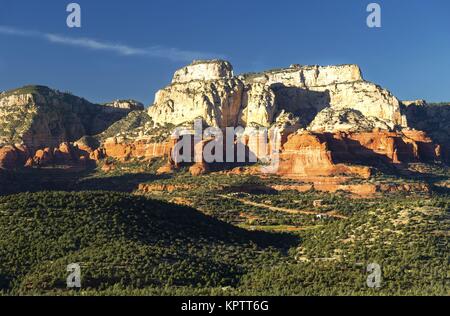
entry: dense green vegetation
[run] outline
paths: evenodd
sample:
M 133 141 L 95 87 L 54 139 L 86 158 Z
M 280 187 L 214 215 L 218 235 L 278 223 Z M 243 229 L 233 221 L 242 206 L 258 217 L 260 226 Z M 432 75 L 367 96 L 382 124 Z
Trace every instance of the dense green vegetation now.
M 99 140 L 104 140 L 110 137 L 121 135 L 128 135 L 134 132 L 138 133 L 141 129 L 138 127 L 143 127 L 147 124 L 152 124 L 150 116 L 144 111 L 133 111 L 127 116 L 111 125 L 109 128 L 102 133 L 95 137 Z
M 28 85 L 20 88 L 15 89 L 3 92 L 2 95 L 3 96 L 19 95 L 24 94 L 39 94 L 46 95 L 50 92 L 49 88 L 45 86 L 35 85 Z
M 286 236 L 246 231 L 210 218 L 192 209 L 125 194 L 100 192 L 63 193 L 59 192 L 42 192 L 33 194 L 20 194 L 0 198 L 0 288 L 11 293 L 41 293 L 65 288 L 66 266 L 71 263 L 80 263 L 83 271 L 83 288 L 101 290 L 113 286 L 139 288 L 147 287 L 186 286 L 204 287 L 235 286 L 242 275 L 258 266 L 275 262 L 297 238 Z
M 346 193 L 328 194 L 312 191 L 302 193 L 291 191 L 276 192 L 264 186 L 270 180 L 247 175 L 211 174 L 196 178 L 188 176 L 183 171 L 171 177 L 157 177 L 150 166 L 146 174 L 120 172 L 103 175 L 97 171 L 75 180 L 77 188 L 94 190 L 106 187 L 113 191 L 123 188 L 130 192 L 134 191 L 139 183 L 174 185 L 191 185 L 190 189 L 176 189 L 172 191 L 153 191 L 144 196 L 102 191 L 76 192 L 42 192 L 27 194 L 8 195 L 0 198 L 0 286 L 4 294 L 131 295 L 371 295 L 401 295 L 408 294 L 431 295 L 449 295 L 449 220 L 450 202 L 448 193 L 438 192 L 426 196 L 393 194 L 371 199 L 352 199 Z M 82 290 L 77 292 L 65 289 L 66 266 L 72 262 L 82 263 Z M 383 274 L 382 288 L 368 289 L 366 266 L 373 262 L 380 264 Z M 298 211 L 290 213 L 272 210 L 270 206 Z M 61 178 L 61 185 L 68 182 Z M 243 202 L 257 203 L 252 206 Z M 307 215 L 302 211 L 315 212 Z
M 150 161 L 110 162 L 117 168 L 107 173 L 101 171 L 101 166 L 86 169 L 42 168 L 0 172 L 0 232 L 0 294 L 121 295 L 446 295 L 450 295 L 449 219 L 450 203 L 448 186 L 449 172 L 445 165 L 411 164 L 412 174 L 377 174 L 368 182 L 401 184 L 407 182 L 424 181 L 433 186 L 431 193 L 401 193 L 379 195 L 371 198 L 356 198 L 345 192 L 325 193 L 312 190 L 305 192 L 273 190 L 272 185 L 302 185 L 300 180 L 218 172 L 196 177 L 190 176 L 186 166 L 172 175 L 157 175 L 156 170 L 164 161 L 157 159 Z M 82 271 L 82 288 L 79 292 L 66 289 L 66 265 L 80 262 Z M 382 269 L 382 288 L 372 289 L 366 285 L 368 263 L 378 263 Z M 143 183 L 153 186 L 149 192 L 138 191 L 138 186 Z M 28 191 L 37 193 L 9 194 Z

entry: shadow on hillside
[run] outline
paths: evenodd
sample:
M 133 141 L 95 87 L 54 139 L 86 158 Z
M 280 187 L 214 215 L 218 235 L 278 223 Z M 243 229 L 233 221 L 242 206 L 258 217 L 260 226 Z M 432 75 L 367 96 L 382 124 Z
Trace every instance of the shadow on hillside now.
M 300 118 L 300 123 L 305 126 L 309 125 L 320 111 L 330 106 L 331 97 L 328 90 L 323 92 L 309 90 L 296 87 L 291 87 L 278 83 L 271 85 L 271 89 L 274 91 L 275 97 L 275 103 L 279 111 L 284 110 L 291 113 Z
M 407 164 L 417 162 L 413 158 L 412 154 L 414 151 L 412 144 L 408 144 L 398 138 L 396 145 L 398 159 L 403 162 L 399 164 L 395 163 L 389 158 L 361 145 L 358 141 L 349 139 L 341 140 L 333 138 L 333 134 L 324 134 L 329 142 L 334 163 L 354 164 L 371 167 L 388 176 L 394 176 L 401 179 L 410 180 L 419 180 L 424 181 L 432 186 L 436 182 L 448 179 L 446 175 L 440 175 L 428 172 L 421 172 L 409 170 Z M 435 165 L 435 162 L 423 152 L 420 157 L 425 157 L 426 162 L 431 166 Z
M 425 131 L 433 140 L 436 143 L 441 144 L 441 154 L 444 161 L 450 166 L 450 129 L 448 128 L 450 116 L 450 105 L 446 104 L 436 105 L 427 104 L 429 105 L 410 105 L 406 107 L 403 107 L 403 113 L 406 115 L 408 126 L 417 130 Z
M 280 232 L 250 231 L 225 222 L 203 213 L 193 208 L 189 207 L 171 204 L 165 202 L 157 201 L 162 205 L 167 205 L 162 209 L 167 209 L 171 211 L 163 213 L 164 219 L 171 223 L 183 223 L 184 227 L 180 227 L 184 233 L 189 233 L 200 239 L 202 238 L 211 240 L 211 236 L 226 243 L 235 242 L 245 244 L 251 242 L 260 247 L 272 247 L 280 250 L 287 251 L 301 242 L 301 238 L 292 234 Z
M 136 190 L 141 183 L 146 183 L 157 180 L 169 178 L 171 176 L 161 175 L 157 175 L 149 173 L 134 173 L 130 174 L 126 174 L 115 176 L 96 177 L 86 178 L 79 180 L 76 185 L 71 191 L 93 191 L 97 190 L 130 193 Z
M 39 169 L 24 169 L 13 172 L 1 172 L 0 177 L 0 196 L 24 192 L 31 193 L 45 191 L 72 192 L 72 194 L 81 194 L 79 198 L 83 198 L 84 191 L 106 191 L 130 193 L 135 190 L 140 183 L 154 181 L 165 177 L 145 173 L 120 175 L 116 176 L 93 177 L 95 169 L 78 170 L 51 168 L 43 168 Z M 208 238 L 215 235 L 218 240 L 229 242 L 247 243 L 251 242 L 260 247 L 272 247 L 285 251 L 301 242 L 299 237 L 286 233 L 277 233 L 257 231 L 249 231 L 224 222 L 202 213 L 196 209 L 160 201 L 154 201 L 146 205 L 151 208 L 156 207 L 153 211 L 157 213 L 165 209 L 169 210 L 159 215 L 166 220 L 166 224 L 183 223 L 183 230 L 190 229 L 194 236 Z M 145 197 L 136 197 L 138 199 L 148 199 Z
M 122 174 L 124 175 L 110 176 L 106 175 L 101 177 L 96 176 L 96 170 L 94 165 L 89 165 L 84 168 L 74 167 L 32 168 L 24 168 L 12 171 L 2 171 L 0 174 L 0 196 L 24 192 L 55 191 L 112 191 L 130 193 L 136 189 L 140 183 L 149 182 L 160 179 L 167 178 L 167 176 L 159 176 L 150 173 Z

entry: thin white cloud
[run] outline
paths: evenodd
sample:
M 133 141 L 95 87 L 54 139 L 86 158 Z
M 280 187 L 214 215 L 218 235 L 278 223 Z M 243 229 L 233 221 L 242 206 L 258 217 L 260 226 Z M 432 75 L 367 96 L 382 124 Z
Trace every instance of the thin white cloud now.
M 81 47 L 90 49 L 95 50 L 101 50 L 112 51 L 124 55 L 132 56 L 133 55 L 145 55 L 149 53 L 147 50 L 143 49 L 136 48 L 125 45 L 103 42 L 96 40 L 88 38 L 72 38 L 58 35 L 54 34 L 44 34 L 45 38 L 49 41 L 53 43 L 63 44 L 68 45 Z
M 110 51 L 125 56 L 139 56 L 168 59 L 172 61 L 180 61 L 184 62 L 196 59 L 225 58 L 223 55 L 195 51 L 183 50 L 176 48 L 170 48 L 162 46 L 153 46 L 146 48 L 138 48 L 118 43 L 114 43 L 88 38 L 81 38 L 69 37 L 56 34 L 46 33 L 19 29 L 0 25 L 0 34 L 15 36 L 30 37 L 43 39 L 49 42 L 57 44 L 74 46 L 94 50 Z
M 35 36 L 39 36 L 39 33 L 32 31 L 22 30 L 10 27 L 4 26 L 0 26 L 0 33 L 8 35 L 25 36 L 30 37 Z

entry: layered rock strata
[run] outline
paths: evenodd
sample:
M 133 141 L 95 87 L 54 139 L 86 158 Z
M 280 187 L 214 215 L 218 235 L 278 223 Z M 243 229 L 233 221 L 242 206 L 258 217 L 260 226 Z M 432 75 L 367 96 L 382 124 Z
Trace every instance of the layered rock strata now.
M 435 145 L 425 133 L 416 131 L 394 132 L 375 130 L 371 132 L 348 133 L 344 132 L 330 133 L 316 133 L 305 131 L 291 135 L 283 146 L 280 156 L 279 174 L 286 176 L 299 177 L 323 175 L 327 176 L 339 174 L 352 174 L 367 178 L 370 174 L 370 166 L 374 166 L 379 162 L 398 164 L 408 162 L 435 161 L 440 159 L 439 145 Z M 348 164 L 359 163 L 361 167 Z
M 212 61 L 197 61 L 176 72 L 170 85 L 156 93 L 154 105 L 149 108 L 149 114 L 154 122 L 161 125 L 170 123 L 177 125 L 190 122 L 201 116 L 209 126 L 223 127 L 240 125 L 244 127 L 255 125 L 269 127 L 275 122 L 279 114 L 284 111 L 293 114 L 306 128 L 320 111 L 330 108 L 336 110 L 351 109 L 359 112 L 363 117 L 370 121 L 377 121 L 392 129 L 398 126 L 403 127 L 407 125 L 406 118 L 401 112 L 400 102 L 388 91 L 372 83 L 365 81 L 358 66 L 354 65 L 329 66 L 325 67 L 293 65 L 289 68 L 257 73 L 234 76 L 231 65 L 226 61 L 214 60 Z
M 134 109 L 143 109 L 140 104 L 134 101 L 119 101 L 106 105 L 94 104 L 68 93 L 61 92 L 42 86 L 28 86 L 7 92 L 0 93 L 0 166 L 11 168 L 20 166 L 24 163 L 45 164 L 55 154 L 55 162 L 61 161 L 59 152 L 66 143 L 71 143 L 86 135 L 94 135 L 102 132 L 115 122 L 125 117 Z M 12 151 L 16 151 L 15 155 Z

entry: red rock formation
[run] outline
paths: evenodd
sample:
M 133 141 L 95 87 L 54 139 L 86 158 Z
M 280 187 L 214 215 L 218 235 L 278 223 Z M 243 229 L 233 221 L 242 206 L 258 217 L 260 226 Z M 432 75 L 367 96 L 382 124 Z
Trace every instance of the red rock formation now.
M 324 138 L 322 134 L 315 134 L 307 132 L 302 132 L 290 136 L 287 141 L 283 146 L 282 152 L 280 154 L 280 161 L 278 174 L 286 176 L 295 177 L 326 176 L 330 176 L 338 174 L 354 174 L 366 178 L 370 176 L 370 167 L 347 166 L 342 164 L 336 164 L 333 160 L 333 154 L 330 148 L 328 141 Z
M 417 131 L 393 132 L 375 130 L 371 132 L 347 133 L 319 133 L 301 132 L 290 136 L 284 145 L 280 157 L 279 175 L 297 177 L 326 176 L 341 174 L 353 174 L 367 179 L 370 175 L 370 168 L 361 166 L 354 166 L 354 164 L 373 165 L 380 161 L 397 164 L 403 162 L 432 161 L 440 159 L 440 147 L 434 144 L 430 138 L 423 132 Z
M 174 166 L 170 163 L 168 163 L 158 169 L 156 173 L 158 174 L 156 175 L 168 174 L 172 174 L 174 171 Z
M 73 157 L 73 150 L 69 144 L 67 143 L 61 143 L 59 147 L 54 149 L 53 152 L 53 162 L 56 163 L 66 163 L 71 162 L 73 161 L 75 157 Z
M 34 165 L 43 166 L 50 164 L 54 162 L 54 158 L 51 149 L 47 147 L 47 148 L 37 150 L 33 158 L 33 161 Z
M 110 172 L 111 171 L 115 170 L 115 165 L 111 163 L 106 162 L 102 167 L 101 170 L 106 173 Z
M 402 133 L 407 137 L 412 140 L 417 144 L 418 148 L 418 160 L 422 161 L 435 160 L 439 160 L 441 157 L 442 149 L 440 145 L 435 144 L 431 138 L 423 131 L 411 130 L 407 130 Z
M 402 132 L 391 132 L 379 130 L 368 132 L 314 133 L 305 131 L 290 135 L 282 146 L 278 174 L 283 176 L 308 178 L 320 176 L 350 175 L 365 178 L 369 178 L 371 174 L 371 166 L 376 164 L 380 161 L 397 164 L 405 162 L 412 162 L 438 160 L 442 151 L 442 147 L 434 144 L 424 132 L 412 130 L 406 130 Z M 172 150 L 178 140 L 172 140 L 160 143 L 149 143 L 142 140 L 129 143 L 120 143 L 114 138 L 106 142 L 97 150 L 78 143 L 73 144 L 63 143 L 56 148 L 45 148 L 34 151 L 23 147 L 5 146 L 0 149 L 0 168 L 13 168 L 23 166 L 43 166 L 57 164 L 83 164 L 89 161 L 98 161 L 106 157 L 110 157 L 123 161 L 135 158 L 150 159 L 156 157 L 168 157 L 168 164 L 158 170 L 158 173 L 171 173 L 177 166 L 172 156 Z M 197 161 L 190 169 L 191 175 L 199 175 L 219 168 L 213 168 L 202 160 L 203 156 L 194 157 L 195 152 L 199 153 L 203 152 L 192 150 L 192 155 Z M 258 155 L 266 156 L 267 150 L 272 144 L 263 148 L 260 144 L 261 134 L 253 139 L 246 138 L 247 152 L 251 151 Z M 196 145 L 202 148 L 212 140 L 206 139 Z M 241 169 L 235 169 L 234 173 L 242 173 Z
M 154 143 L 148 143 L 144 141 L 140 141 L 129 143 L 118 143 L 115 139 L 107 141 L 103 144 L 104 152 L 105 156 L 114 158 L 122 161 L 126 161 L 132 158 L 139 158 L 150 159 L 156 157 L 161 157 L 166 156 L 170 153 L 171 147 L 170 142 Z
M 313 134 L 304 132 L 292 135 L 288 139 L 288 141 L 284 144 L 282 152 L 280 155 L 280 165 L 278 173 L 284 175 L 312 175 L 333 174 L 334 166 L 328 144 L 317 136 Z
M 83 163 L 89 159 L 91 159 L 89 152 L 85 151 L 70 143 L 63 143 L 56 147 L 49 147 L 33 150 L 24 146 L 7 146 L 0 148 L 0 168 L 11 169 L 22 167 L 44 166 L 57 164 L 61 165 L 68 164 L 78 164 Z
M 430 193 L 430 188 L 426 183 L 396 184 L 373 184 L 369 183 L 355 184 L 351 184 L 333 183 L 333 177 L 330 182 L 325 179 L 321 181 L 316 181 L 307 184 L 291 185 L 275 185 L 270 187 L 278 191 L 291 191 L 306 192 L 312 190 L 334 193 L 340 191 L 347 192 L 360 197 L 372 197 L 377 194 L 390 193 L 396 193 L 400 192 L 407 193 Z
M 89 153 L 89 159 L 96 161 L 98 161 L 105 158 L 106 156 L 105 150 L 103 148 L 99 148 Z
M 189 168 L 189 172 L 190 172 L 192 176 L 198 176 L 207 173 L 208 169 L 208 167 L 206 163 L 202 162 L 198 163 L 195 163 L 194 165 Z
M 334 161 L 355 162 L 365 160 L 381 159 L 393 163 L 436 160 L 440 159 L 439 152 L 436 146 L 432 141 L 424 132 L 406 130 L 402 132 L 392 132 L 377 130 L 371 132 L 324 134 L 325 139 L 329 143 L 333 156 Z
M 247 167 L 236 167 L 231 170 L 225 171 L 223 171 L 223 174 L 234 175 L 258 175 L 260 172 L 260 167 L 253 166 L 249 166 Z

